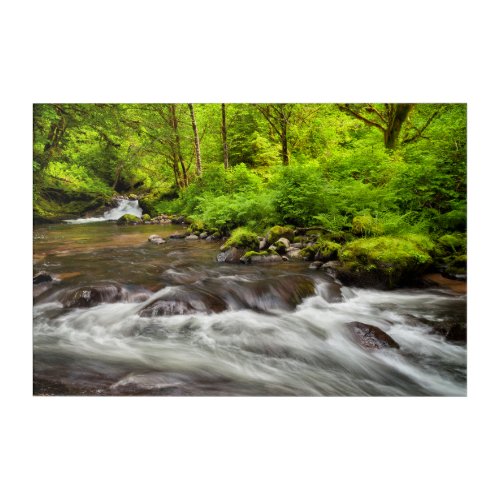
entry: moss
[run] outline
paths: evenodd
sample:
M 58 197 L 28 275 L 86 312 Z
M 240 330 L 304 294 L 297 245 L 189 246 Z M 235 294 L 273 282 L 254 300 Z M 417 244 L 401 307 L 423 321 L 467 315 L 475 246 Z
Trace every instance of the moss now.
M 149 221 L 151 220 L 151 216 L 148 214 L 144 214 L 142 217 L 142 219 L 144 222 Z
M 318 242 L 311 246 L 306 247 L 300 250 L 300 255 L 307 260 L 318 260 L 323 261 L 336 260 L 341 249 L 341 245 L 335 242 L 329 241 L 321 238 Z
M 123 225 L 124 224 L 129 224 L 140 223 L 141 219 L 140 218 L 130 214 L 126 214 L 124 215 L 118 219 L 117 224 Z
M 243 227 L 241 227 L 234 230 L 231 235 L 221 248 L 223 251 L 228 249 L 231 247 L 243 248 L 257 251 L 259 247 L 259 242 L 257 234 Z
M 288 239 L 291 242 L 294 237 L 294 229 L 289 226 L 275 226 L 270 229 L 266 235 L 266 239 L 267 239 L 269 244 L 273 244 L 279 239 L 283 237 Z
M 275 251 L 271 250 L 268 250 L 264 251 L 249 251 L 244 254 L 242 258 L 242 259 L 246 260 L 256 256 L 262 256 L 277 255 L 279 254 Z
M 389 288 L 407 283 L 427 268 L 432 261 L 429 251 L 422 247 L 429 245 L 429 241 L 424 237 L 415 241 L 411 239 L 400 237 L 372 237 L 374 238 L 359 239 L 347 244 L 340 253 L 341 267 L 340 272 L 344 277 L 351 278 L 355 275 L 366 282 L 375 281 Z
M 439 238 L 438 242 L 440 247 L 444 252 L 449 253 L 450 251 L 455 252 L 460 252 L 466 250 L 466 238 L 465 234 L 459 233 L 454 233 L 450 234 L 446 234 Z
M 383 232 L 383 227 L 370 215 L 358 215 L 353 218 L 352 225 L 352 230 L 353 234 L 361 236 L 372 235 L 381 235 Z

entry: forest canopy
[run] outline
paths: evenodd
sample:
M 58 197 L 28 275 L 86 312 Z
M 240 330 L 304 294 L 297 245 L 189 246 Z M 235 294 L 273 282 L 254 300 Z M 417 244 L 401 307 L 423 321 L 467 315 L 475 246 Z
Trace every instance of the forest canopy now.
M 34 222 L 51 222 L 78 216 L 105 205 L 115 195 L 132 193 L 138 196 L 144 212 L 152 216 L 162 213 L 183 214 L 226 235 L 241 225 L 257 231 L 276 225 L 320 226 L 332 231 L 348 231 L 361 237 L 413 233 L 431 234 L 438 238 L 446 234 L 465 233 L 466 226 L 466 104 L 348 104 L 251 103 L 247 104 L 34 104 L 33 116 Z

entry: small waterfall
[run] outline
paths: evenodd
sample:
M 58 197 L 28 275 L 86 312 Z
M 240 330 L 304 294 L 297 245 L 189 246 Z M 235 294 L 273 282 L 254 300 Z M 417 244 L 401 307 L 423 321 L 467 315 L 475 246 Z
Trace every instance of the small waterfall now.
M 138 217 L 142 217 L 142 210 L 139 206 L 139 202 L 136 200 L 120 199 L 117 206 L 107 211 L 100 217 L 96 217 L 82 218 L 70 220 L 65 220 L 64 222 L 75 224 L 98 222 L 113 220 L 117 220 L 124 215 L 128 214 L 133 215 Z

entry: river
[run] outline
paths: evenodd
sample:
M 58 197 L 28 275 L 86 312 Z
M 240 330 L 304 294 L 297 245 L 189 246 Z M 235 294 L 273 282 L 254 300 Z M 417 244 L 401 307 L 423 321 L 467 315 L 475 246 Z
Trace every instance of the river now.
M 467 296 L 442 288 L 424 288 L 384 291 L 343 286 L 323 271 L 309 269 L 306 261 L 261 265 L 220 264 L 214 260 L 221 243 L 170 239 L 162 246 L 147 242 L 149 234 L 167 235 L 184 228 L 172 225 L 120 226 L 101 218 L 92 224 L 59 224 L 34 227 L 34 271 L 48 271 L 55 280 L 34 285 L 33 361 L 34 395 L 297 396 L 466 396 L 467 351 L 465 342 L 452 342 L 436 332 L 436 325 L 448 321 L 465 322 Z M 398 343 L 400 347 L 369 350 L 355 342 L 347 324 L 355 321 L 379 327 Z

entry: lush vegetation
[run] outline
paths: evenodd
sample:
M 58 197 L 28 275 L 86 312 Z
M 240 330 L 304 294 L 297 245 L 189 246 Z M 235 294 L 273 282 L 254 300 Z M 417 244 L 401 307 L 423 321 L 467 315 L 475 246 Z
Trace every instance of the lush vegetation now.
M 387 249 L 412 253 L 416 264 L 425 261 L 431 248 L 422 249 L 410 235 L 430 240 L 437 245 L 432 258 L 454 265 L 464 266 L 466 219 L 466 106 L 461 104 L 61 104 L 35 104 L 34 109 L 34 215 L 36 221 L 55 221 L 101 207 L 115 194 L 136 194 L 145 213 L 153 217 L 162 213 L 187 215 L 196 227 L 229 236 L 233 230 L 242 227 L 232 238 L 252 238 L 251 250 L 259 249 L 255 238 L 276 226 L 292 228 L 321 228 L 321 238 L 306 256 L 323 252 L 333 258 L 365 254 L 370 247 L 381 259 L 368 258 L 366 266 L 384 261 Z M 348 242 L 359 239 L 374 238 L 369 245 Z M 341 253 L 340 246 L 351 244 Z

